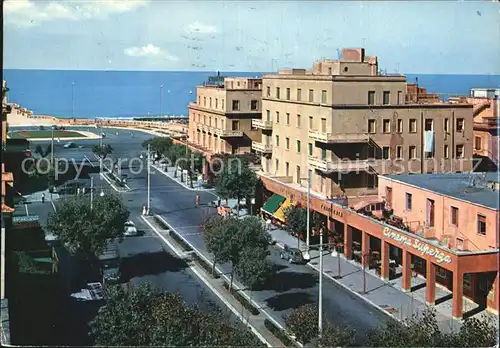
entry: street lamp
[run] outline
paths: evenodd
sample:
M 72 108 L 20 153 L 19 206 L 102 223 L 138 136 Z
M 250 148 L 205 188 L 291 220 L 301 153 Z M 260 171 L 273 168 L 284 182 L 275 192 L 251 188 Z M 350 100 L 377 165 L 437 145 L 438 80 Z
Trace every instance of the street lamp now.
M 322 296 L 323 274 L 323 228 L 320 228 L 320 249 L 319 262 L 320 266 L 319 277 L 319 293 L 318 304 L 319 302 L 318 311 L 318 332 L 320 338 L 322 334 L 322 312 L 323 300 Z
M 151 204 L 150 187 L 150 181 L 151 183 L 150 174 L 150 157 L 151 159 L 150 150 L 150 144 L 148 144 L 147 153 L 147 215 L 151 214 L 150 213 Z
M 337 250 L 338 245 L 335 245 L 333 250 L 331 254 L 332 256 L 337 258 L 337 263 L 338 269 L 337 276 L 336 276 L 333 278 L 338 279 L 342 278 L 341 273 L 341 269 L 340 254 Z
M 75 83 L 73 80 L 72 85 L 72 118 L 74 118 L 74 91 Z
M 163 83 L 160 87 L 160 118 L 163 114 Z
M 308 262 L 311 258 L 309 251 L 310 247 L 310 225 L 311 227 L 310 218 L 310 204 L 311 182 L 311 173 L 312 172 L 308 171 L 307 180 L 307 210 L 306 227 L 307 231 L 306 232 L 306 249 L 304 253 L 303 254 L 303 258 Z

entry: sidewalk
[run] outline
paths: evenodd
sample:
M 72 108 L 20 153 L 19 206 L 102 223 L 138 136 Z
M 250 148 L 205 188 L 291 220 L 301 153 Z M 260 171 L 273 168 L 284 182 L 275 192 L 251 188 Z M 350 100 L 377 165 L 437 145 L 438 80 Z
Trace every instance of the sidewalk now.
M 195 275 L 200 278 L 207 287 L 211 289 L 214 293 L 233 313 L 237 317 L 254 332 L 261 341 L 265 342 L 268 347 L 284 347 L 283 343 L 280 341 L 266 328 L 264 323 L 267 318 L 262 311 L 256 315 L 251 314 L 236 298 L 234 298 L 224 286 L 225 281 L 223 277 L 216 279 L 207 274 L 203 267 L 192 261 L 191 256 L 191 252 L 184 251 L 180 245 L 169 236 L 169 232 L 164 230 L 155 223 L 154 217 L 150 216 L 148 217 L 142 216 L 142 218 L 173 252 L 180 258 L 185 260 Z
M 338 278 L 339 272 L 339 261 L 337 257 L 332 257 L 330 253 L 325 251 L 323 261 L 323 275 L 397 320 L 402 320 L 413 317 L 412 315 L 420 313 L 428 307 L 425 303 L 426 292 L 425 287 L 425 277 L 412 278 L 412 290 L 409 294 L 402 291 L 400 277 L 387 282 L 383 281 L 374 271 L 367 268 L 365 276 L 366 283 L 366 293 L 363 293 L 363 270 L 360 264 L 344 258 L 343 254 L 340 254 L 340 278 Z M 436 286 L 436 304 L 432 307 L 436 310 L 437 320 L 441 329 L 445 332 L 454 331 L 460 328 L 462 322 L 452 318 L 452 299 L 450 290 Z M 281 249 L 285 244 L 291 247 L 297 247 L 298 239 L 279 228 L 275 228 L 270 233 Z M 311 260 L 307 265 L 319 272 L 319 250 L 310 250 Z M 475 309 L 478 305 L 469 300 L 464 298 L 464 313 Z M 485 311 L 472 315 L 479 319 L 487 317 L 499 318 Z M 306 244 L 300 240 L 300 250 L 306 250 Z

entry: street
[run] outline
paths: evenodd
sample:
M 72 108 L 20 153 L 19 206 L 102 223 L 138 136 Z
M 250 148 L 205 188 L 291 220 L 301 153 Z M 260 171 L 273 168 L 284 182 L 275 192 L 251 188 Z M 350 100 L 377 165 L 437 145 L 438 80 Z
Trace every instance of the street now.
M 164 247 L 159 239 L 153 236 L 139 218 L 143 206 L 147 204 L 147 170 L 135 175 L 125 168 L 122 173 L 129 175 L 127 183 L 131 190 L 123 194 L 124 202 L 131 212 L 131 218 L 136 224 L 138 229 L 145 231 L 145 236 L 127 238 L 120 244 L 120 252 L 126 255 L 131 255 L 127 262 L 126 277 L 130 277 L 133 282 L 150 281 L 155 285 L 170 291 L 180 291 L 188 302 L 195 302 L 202 298 L 211 298 L 211 301 L 216 302 L 210 292 L 185 269 L 185 265 L 169 251 L 162 253 Z M 189 190 L 152 168 L 151 181 L 151 201 L 152 213 L 160 215 L 176 230 L 201 251 L 205 250 L 200 224 L 204 219 L 215 214 L 215 209 L 207 205 L 216 198 L 211 192 L 200 192 Z M 293 309 L 308 303 L 317 303 L 318 293 L 318 273 L 306 265 L 292 265 L 280 259 L 278 247 L 272 247 L 270 259 L 278 271 L 272 280 L 262 290 L 253 292 L 253 299 L 264 305 L 268 312 L 278 321 L 283 323 L 283 317 Z M 362 343 L 366 331 L 387 321 L 387 316 L 376 310 L 354 295 L 348 292 L 330 280 L 325 278 L 323 282 L 323 307 L 327 320 L 334 324 L 345 324 L 357 330 L 357 343 Z M 152 136 L 144 133 L 134 132 L 135 136 L 131 138 L 130 131 L 119 131 L 118 136 L 111 132 L 103 142 L 114 147 L 113 158 L 122 157 L 132 158 L 142 152 L 141 143 Z M 56 157 L 63 157 L 79 159 L 85 156 L 97 163 L 91 151 L 91 145 L 80 149 L 56 149 Z M 96 175 L 94 181 L 96 188 L 101 187 L 107 191 L 111 189 L 107 183 Z M 202 206 L 196 206 L 195 200 L 196 194 L 200 195 Z M 230 272 L 230 265 L 221 265 L 224 272 Z M 83 141 L 76 144 L 88 142 Z

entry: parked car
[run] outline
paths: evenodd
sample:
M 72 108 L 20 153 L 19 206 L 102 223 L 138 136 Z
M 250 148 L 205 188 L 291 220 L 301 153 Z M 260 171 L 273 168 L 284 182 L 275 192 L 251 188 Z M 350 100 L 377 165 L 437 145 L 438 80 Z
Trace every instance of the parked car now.
M 101 272 L 102 280 L 103 284 L 114 283 L 119 282 L 120 278 L 120 267 L 121 261 L 117 245 L 113 243 L 107 247 L 99 257 L 99 261 L 101 268 Z
M 286 245 L 285 245 L 283 250 L 282 250 L 280 254 L 280 258 L 286 260 L 290 263 L 300 264 L 305 263 L 305 260 L 301 251 L 297 248 L 291 248 Z
M 124 235 L 127 236 L 137 236 L 138 234 L 138 232 L 135 226 L 135 224 L 131 221 L 127 221 L 125 224 L 125 228 Z
M 67 148 L 73 148 L 77 146 L 72 142 L 69 142 L 67 143 L 62 147 Z

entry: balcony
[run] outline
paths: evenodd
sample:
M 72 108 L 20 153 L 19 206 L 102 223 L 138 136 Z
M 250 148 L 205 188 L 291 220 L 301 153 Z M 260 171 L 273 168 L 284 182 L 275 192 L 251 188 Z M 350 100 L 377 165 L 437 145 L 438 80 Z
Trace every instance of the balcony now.
M 340 159 L 332 161 L 333 160 L 324 160 L 313 156 L 309 156 L 308 161 L 309 166 L 323 172 L 346 172 L 344 173 L 353 172 L 368 171 L 372 165 L 374 165 L 373 161 L 367 160 L 342 160 Z
M 212 129 L 213 133 L 222 138 L 233 137 L 241 137 L 243 136 L 243 132 L 239 130 L 234 130 L 216 129 Z
M 254 151 L 260 152 L 265 154 L 272 153 L 272 145 L 267 145 L 260 142 L 253 141 L 252 144 L 252 149 L 256 150 Z
M 252 122 L 252 127 L 265 130 L 272 130 L 272 121 L 265 121 L 261 119 L 253 119 Z
M 327 133 L 320 131 L 311 130 L 309 133 L 309 138 L 322 143 L 332 144 L 333 143 L 364 143 L 369 142 L 370 138 L 368 133 L 355 133 L 347 134 L 337 133 L 333 134 L 331 133 Z
M 481 130 L 494 130 L 498 128 L 498 118 L 496 117 L 483 117 L 482 122 L 474 122 L 473 127 L 474 129 Z

